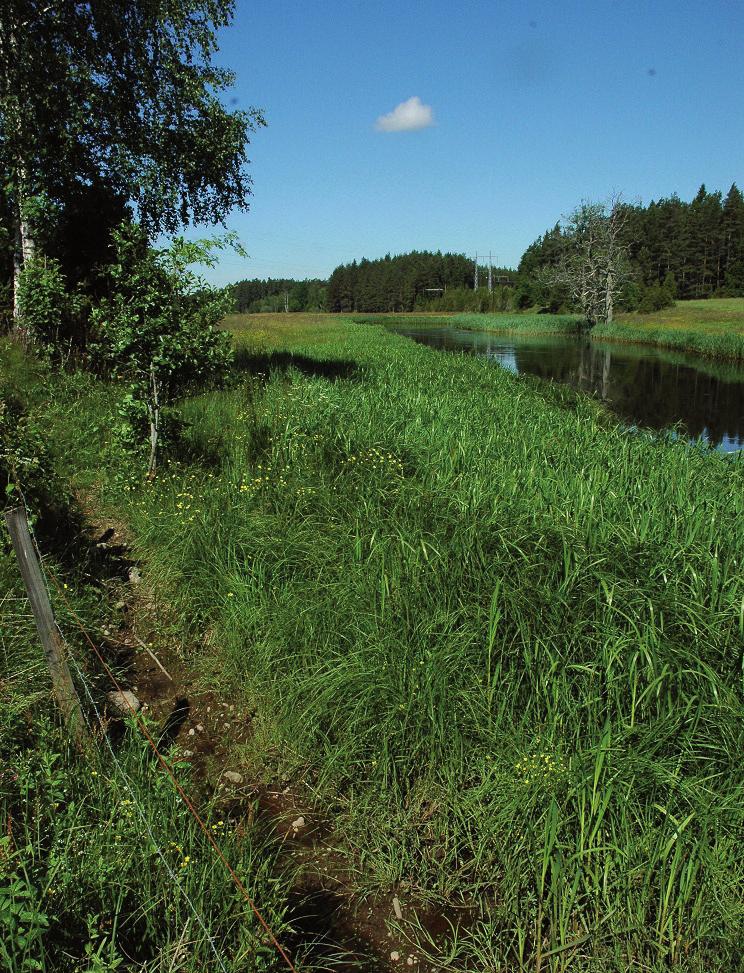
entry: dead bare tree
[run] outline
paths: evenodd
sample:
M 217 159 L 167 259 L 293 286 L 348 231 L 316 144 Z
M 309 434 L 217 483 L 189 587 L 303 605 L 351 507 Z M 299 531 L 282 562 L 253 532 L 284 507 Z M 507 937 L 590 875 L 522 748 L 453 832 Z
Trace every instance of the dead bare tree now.
M 630 275 L 626 230 L 629 212 L 619 195 L 613 195 L 607 203 L 583 202 L 564 220 L 563 229 L 565 249 L 556 263 L 541 269 L 540 282 L 549 289 L 559 288 L 566 292 L 572 303 L 580 307 L 590 325 L 612 322 L 614 309 L 620 290 Z

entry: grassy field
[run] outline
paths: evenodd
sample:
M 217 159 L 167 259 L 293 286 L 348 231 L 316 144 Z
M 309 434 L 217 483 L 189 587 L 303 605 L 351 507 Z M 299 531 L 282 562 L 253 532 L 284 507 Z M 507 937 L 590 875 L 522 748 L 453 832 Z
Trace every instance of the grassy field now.
M 625 432 L 593 402 L 566 389 L 516 379 L 482 359 L 445 356 L 375 327 L 323 316 L 249 317 L 228 322 L 239 349 L 235 387 L 188 401 L 182 455 L 151 487 L 111 452 L 108 431 L 117 401 L 110 388 L 88 381 L 39 408 L 59 442 L 61 468 L 82 483 L 100 482 L 100 501 L 128 523 L 149 579 L 178 618 L 206 679 L 257 710 L 255 739 L 241 754 L 251 771 L 302 782 L 348 850 L 359 890 L 396 890 L 404 904 L 432 901 L 465 908 L 462 926 L 435 958 L 439 970 L 621 971 L 734 969 L 744 933 L 744 874 L 739 845 L 743 822 L 741 654 L 744 643 L 744 465 L 701 448 Z
M 679 301 L 675 307 L 651 314 L 621 314 L 611 326 L 602 325 L 596 328 L 591 335 L 597 339 L 649 344 L 737 361 L 744 360 L 744 299 L 740 298 Z
M 581 330 L 582 318 L 577 315 L 564 314 L 560 315 L 550 314 L 462 314 L 455 317 L 452 322 L 453 325 L 467 330 L 490 331 L 497 333 L 552 334 L 573 334 Z

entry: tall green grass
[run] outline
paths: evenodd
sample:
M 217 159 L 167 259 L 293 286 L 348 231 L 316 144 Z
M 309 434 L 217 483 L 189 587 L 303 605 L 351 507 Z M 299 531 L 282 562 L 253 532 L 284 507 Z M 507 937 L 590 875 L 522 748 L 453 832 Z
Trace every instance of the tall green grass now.
M 693 352 L 697 354 L 740 362 L 744 360 L 744 334 L 734 330 L 705 330 L 714 328 L 709 322 L 702 328 L 697 328 L 693 322 L 686 326 L 671 327 L 649 321 L 642 324 L 630 321 L 616 322 L 609 325 L 600 325 L 594 328 L 591 333 L 592 338 L 621 342 L 648 344 L 677 350 Z
M 448 316 L 406 314 L 368 315 L 352 315 L 351 319 L 354 323 L 418 328 L 450 326 L 466 330 L 514 334 L 576 334 L 583 328 L 583 319 L 580 315 L 564 314 L 526 314 L 502 313 L 494 314 L 472 313 L 462 313 Z
M 577 334 L 584 326 L 583 318 L 579 315 L 567 314 L 460 314 L 449 320 L 453 326 L 475 331 L 485 331 L 515 334 Z
M 134 726 L 110 749 L 99 732 L 89 754 L 79 756 L 49 703 L 49 678 L 13 557 L 0 549 L 0 615 L 2 622 L 0 737 L 0 810 L 4 827 L 0 840 L 0 967 L 10 973 L 93 971 L 103 973 L 135 968 L 145 971 L 222 969 L 232 971 L 280 969 L 282 965 L 246 903 L 241 900 L 215 854 Z M 217 801 L 202 810 L 211 830 L 279 935 L 287 935 L 286 892 L 291 876 L 282 877 L 275 846 L 260 829 L 248 827 Z M 85 709 L 93 715 L 93 706 L 103 709 L 103 685 L 89 672 L 80 677 L 72 666 Z M 93 596 L 69 590 L 77 611 L 91 616 L 102 607 Z M 189 764 L 171 753 L 173 768 L 185 786 L 189 786 Z M 74 628 L 62 604 L 56 608 L 63 628 Z M 75 654 L 86 669 L 82 646 L 73 638 Z
M 65 509 L 73 469 L 88 486 L 101 457 L 103 425 L 111 420 L 112 393 L 88 377 L 56 378 L 7 346 L 0 349 L 0 378 L 30 410 L 30 427 L 52 420 L 62 439 L 52 434 L 43 470 L 55 506 L 46 508 L 43 493 L 33 492 L 32 518 L 45 554 L 45 566 L 65 579 L 66 601 L 54 597 L 56 616 L 69 645 L 74 680 L 95 733 L 87 754 L 78 754 L 51 701 L 50 678 L 15 558 L 3 523 L 0 529 L 0 930 L 0 968 L 9 973 L 101 973 L 137 969 L 144 973 L 272 970 L 284 967 L 203 835 L 134 726 L 108 738 L 97 718 L 110 685 L 91 661 L 67 602 L 102 645 L 101 629 L 115 628 L 121 618 L 104 593 L 111 579 L 96 572 L 83 543 L 67 531 L 78 523 L 74 511 Z M 213 834 L 280 938 L 288 936 L 287 895 L 293 876 L 278 860 L 276 844 L 261 827 L 246 824 L 244 810 L 214 799 L 201 808 Z M 18 476 L 23 480 L 29 468 L 36 479 L 39 456 L 33 455 L 34 437 L 18 461 Z M 191 788 L 190 766 L 171 750 L 169 758 L 182 785 Z M 15 492 L 8 502 L 20 502 Z
M 257 751 L 310 782 L 362 866 L 362 887 L 402 887 L 414 896 L 469 903 L 481 916 L 451 947 L 450 968 L 556 970 L 729 968 L 737 959 L 742 930 L 742 865 L 736 848 L 743 821 L 741 656 L 743 642 L 744 466 L 702 449 L 624 432 L 587 399 L 520 381 L 478 359 L 454 359 L 366 326 L 337 323 L 335 340 L 320 345 L 284 338 L 303 368 L 266 364 L 273 343 L 265 335 L 258 344 L 262 373 L 230 392 L 197 398 L 188 405 L 191 456 L 205 458 L 138 495 L 129 512 L 148 568 L 202 643 L 203 662 L 261 713 Z M 332 382 L 323 376 L 334 359 L 358 363 L 358 375 Z
M 396 889 L 404 902 L 425 899 L 468 905 L 469 922 L 433 951 L 439 969 L 607 970 L 735 968 L 742 938 L 744 874 L 739 845 L 743 821 L 741 656 L 744 645 L 744 464 L 704 449 L 624 431 L 588 398 L 513 377 L 482 359 L 448 357 L 376 328 L 338 320 L 294 330 L 284 322 L 245 338 L 244 372 L 235 388 L 190 400 L 184 413 L 190 425 L 182 461 L 149 488 L 119 465 L 107 468 L 104 496 L 130 523 L 153 585 L 179 614 L 205 673 L 257 707 L 256 738 L 249 759 L 306 784 L 353 854 L 360 889 Z M 65 427 L 72 443 L 84 430 L 85 401 Z

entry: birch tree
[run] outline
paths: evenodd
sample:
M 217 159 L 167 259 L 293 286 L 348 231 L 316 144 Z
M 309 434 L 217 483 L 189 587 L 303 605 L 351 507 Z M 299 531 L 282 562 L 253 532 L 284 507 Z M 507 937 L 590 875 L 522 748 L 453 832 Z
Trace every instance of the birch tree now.
M 0 5 L 0 173 L 12 226 L 15 279 L 38 247 L 38 231 L 48 204 L 62 205 L 82 187 L 94 185 L 131 202 L 138 220 L 149 233 L 172 232 L 189 223 L 220 223 L 233 207 L 246 208 L 251 189 L 246 152 L 250 133 L 265 122 L 259 109 L 227 110 L 220 97 L 232 85 L 233 74 L 212 64 L 218 30 L 232 20 L 233 0 L 177 0 L 167 3 L 144 0 L 4 0 Z

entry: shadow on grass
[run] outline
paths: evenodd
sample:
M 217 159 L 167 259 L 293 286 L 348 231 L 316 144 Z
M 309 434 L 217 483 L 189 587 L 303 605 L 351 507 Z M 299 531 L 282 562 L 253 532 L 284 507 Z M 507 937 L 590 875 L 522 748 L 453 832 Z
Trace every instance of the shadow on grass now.
M 319 377 L 334 381 L 341 379 L 347 380 L 358 379 L 362 373 L 356 361 L 340 359 L 318 360 L 299 354 L 282 351 L 276 351 L 266 354 L 257 353 L 244 348 L 238 348 L 235 352 L 235 369 L 257 375 L 277 372 L 286 373 L 293 368 L 310 377 Z

